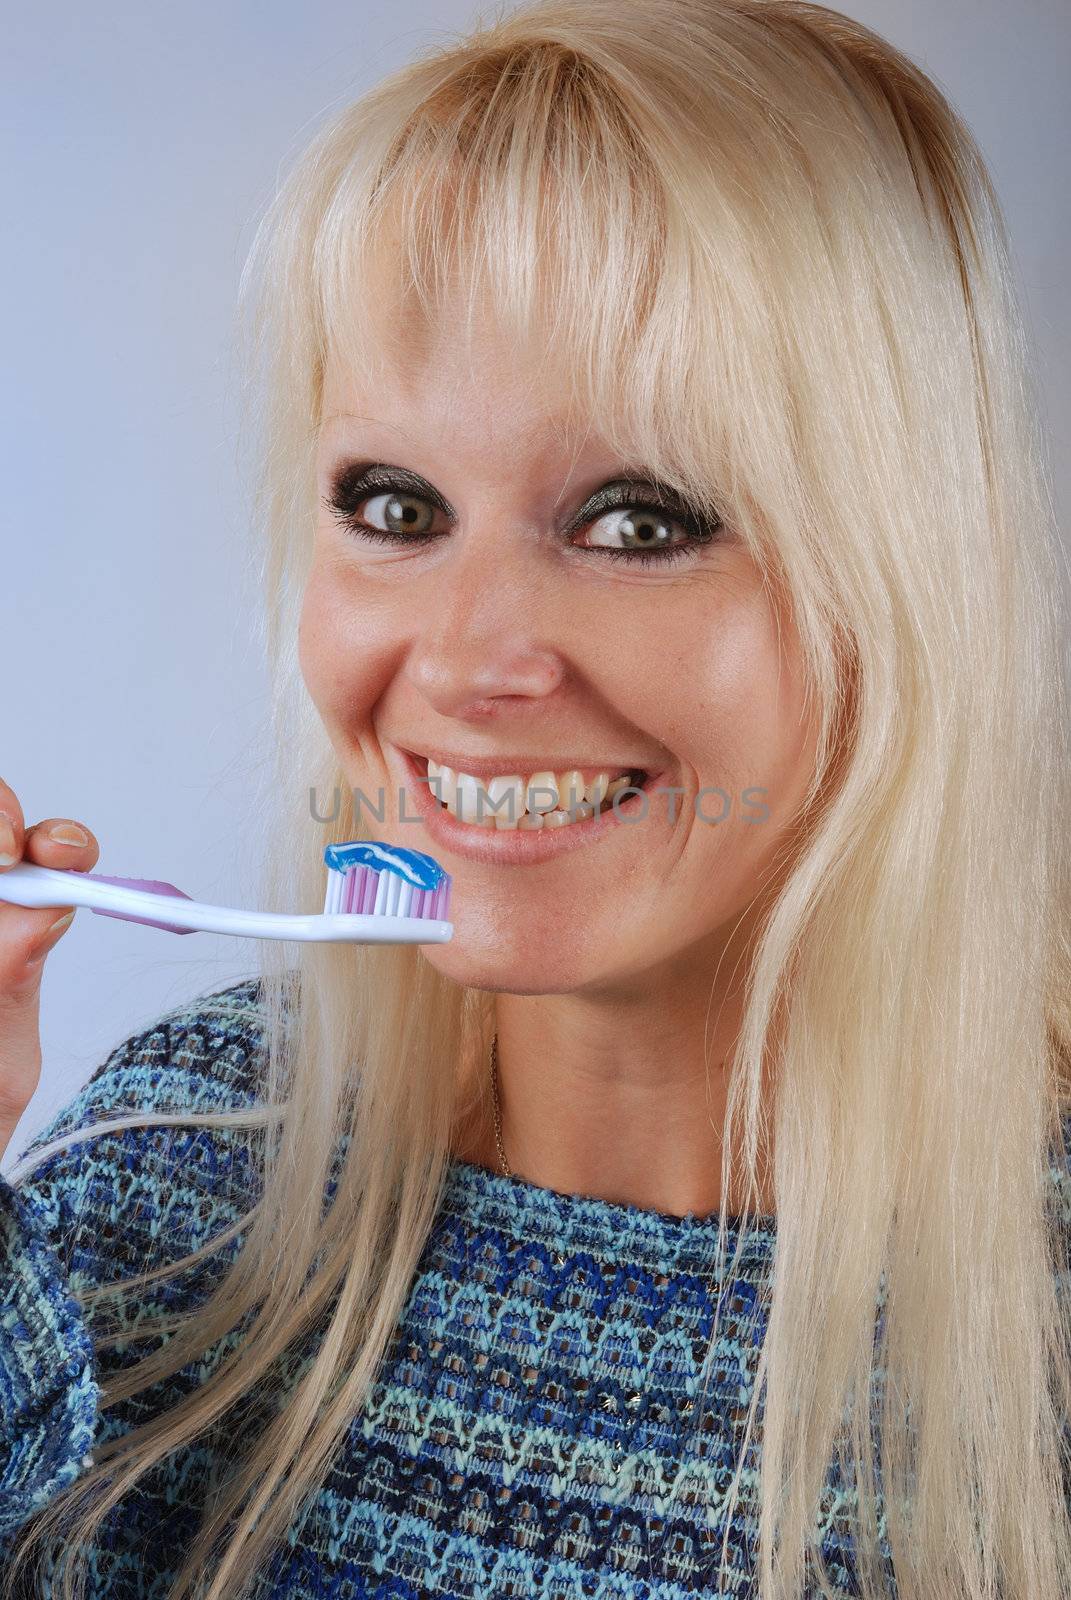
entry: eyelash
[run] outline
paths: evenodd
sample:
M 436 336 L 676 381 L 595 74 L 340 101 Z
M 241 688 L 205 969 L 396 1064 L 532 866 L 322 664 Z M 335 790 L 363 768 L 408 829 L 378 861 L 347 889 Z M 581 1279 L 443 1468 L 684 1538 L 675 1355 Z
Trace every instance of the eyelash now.
M 649 496 L 645 498 L 643 489 L 622 482 L 599 492 L 592 513 L 572 528 L 570 534 L 614 510 L 643 511 L 658 514 L 668 521 L 678 523 L 688 535 L 687 540 L 675 545 L 664 545 L 655 552 L 606 546 L 581 546 L 602 556 L 643 565 L 666 565 L 683 557 L 696 557 L 700 548 L 716 541 L 723 525 L 720 518 L 707 519 L 684 506 L 667 505 Z M 444 536 L 437 533 L 412 534 L 391 532 L 373 527 L 354 515 L 356 506 L 374 496 L 393 493 L 422 500 L 438 509 L 445 509 L 434 499 L 385 474 L 373 477 L 368 469 L 355 476 L 352 467 L 343 469 L 333 481 L 331 494 L 322 503 L 349 532 L 368 541 L 397 546 L 403 544 L 422 546 Z

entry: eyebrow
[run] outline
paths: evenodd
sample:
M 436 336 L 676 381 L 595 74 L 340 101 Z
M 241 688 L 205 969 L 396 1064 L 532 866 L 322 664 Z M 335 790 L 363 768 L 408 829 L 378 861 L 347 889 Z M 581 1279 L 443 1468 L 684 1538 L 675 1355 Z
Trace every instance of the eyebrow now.
M 333 423 L 338 421 L 349 420 L 368 423 L 389 429 L 405 438 L 411 437 L 399 425 L 370 415 L 343 411 L 332 413 L 321 419 L 315 432 L 321 432 Z
M 322 419 L 316 430 L 316 437 L 334 422 L 348 420 L 367 422 L 386 428 L 412 443 L 412 436 L 398 424 L 366 414 L 340 411 L 331 413 Z M 627 461 L 616 473 L 612 473 L 606 481 L 628 480 L 633 479 L 639 482 L 648 482 L 659 492 L 674 493 L 672 485 L 660 483 L 656 476 L 638 462 Z M 415 474 L 407 474 L 413 478 L 414 483 L 426 483 L 429 488 L 435 487 Z M 565 491 L 561 489 L 554 505 L 559 504 Z M 406 474 L 406 469 L 397 468 L 398 473 Z

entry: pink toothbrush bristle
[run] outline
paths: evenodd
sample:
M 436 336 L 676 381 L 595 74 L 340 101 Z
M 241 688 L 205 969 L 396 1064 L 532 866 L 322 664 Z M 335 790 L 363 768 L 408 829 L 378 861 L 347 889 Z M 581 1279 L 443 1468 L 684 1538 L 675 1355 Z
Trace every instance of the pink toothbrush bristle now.
M 340 914 L 351 913 L 369 915 L 374 913 L 383 874 L 366 865 L 360 865 L 347 870 L 340 894 L 338 910 Z M 447 875 L 435 889 L 414 889 L 408 913 L 412 917 L 434 920 L 447 919 L 449 908 L 451 880 Z

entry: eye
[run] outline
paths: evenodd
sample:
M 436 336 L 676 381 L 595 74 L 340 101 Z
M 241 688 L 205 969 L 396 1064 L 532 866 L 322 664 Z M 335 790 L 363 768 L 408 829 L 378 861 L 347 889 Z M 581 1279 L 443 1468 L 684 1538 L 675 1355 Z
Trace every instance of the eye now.
M 392 538 L 418 538 L 431 533 L 435 510 L 421 496 L 393 490 L 366 497 L 360 502 L 364 505 L 363 520 L 367 531 L 381 533 Z
M 621 480 L 604 486 L 586 502 L 565 533 L 568 540 L 590 527 L 592 533 L 576 549 L 591 551 L 599 560 L 616 559 L 644 565 L 659 564 L 697 555 L 700 547 L 717 541 L 723 525 L 716 513 L 706 517 L 680 500 L 671 490 L 654 494 L 649 484 Z M 433 487 L 415 476 L 381 464 L 353 465 L 339 471 L 323 504 L 348 532 L 363 540 L 399 547 L 406 544 L 422 547 L 446 536 L 446 530 L 434 531 L 436 509 L 449 518 L 454 513 Z
M 620 543 L 608 544 L 596 537 L 589 538 L 586 548 L 662 549 L 673 544 L 673 531 L 676 520 L 658 508 L 636 504 L 603 514 L 594 525 L 597 529 L 600 522 L 606 521 L 605 533 Z
M 450 509 L 429 485 L 414 475 L 377 465 L 365 466 L 358 464 L 343 468 L 333 480 L 330 496 L 324 500 L 325 507 L 350 531 L 366 539 L 387 543 L 425 543 L 439 535 L 432 532 L 435 508 L 450 516 Z
M 723 524 L 717 516 L 705 518 L 668 492 L 662 497 L 653 495 L 648 486 L 624 481 L 606 486 L 588 501 L 573 526 L 574 530 L 591 525 L 591 531 L 583 548 L 598 550 L 603 555 L 628 559 L 663 561 L 691 553 L 695 547 L 714 542 Z

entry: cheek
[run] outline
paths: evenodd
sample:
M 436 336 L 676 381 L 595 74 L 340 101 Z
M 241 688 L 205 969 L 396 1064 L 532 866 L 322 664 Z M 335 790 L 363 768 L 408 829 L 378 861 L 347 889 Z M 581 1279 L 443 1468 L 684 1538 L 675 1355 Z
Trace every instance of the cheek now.
M 332 653 L 323 605 L 318 590 L 317 578 L 315 572 L 310 577 L 304 591 L 298 629 L 298 659 L 302 677 L 314 702 L 319 706 L 322 702 L 327 665 Z
M 783 636 L 779 644 L 776 631 L 758 628 L 736 641 L 738 648 L 724 661 L 713 691 L 725 714 L 715 721 L 722 728 L 727 752 L 746 782 L 788 783 L 799 763 L 806 741 L 801 721 L 803 710 L 803 689 L 798 660 L 791 641 Z M 777 795 L 771 792 L 770 803 L 776 805 Z
M 732 803 L 731 816 L 751 815 L 764 799 L 773 818 L 787 814 L 804 792 L 813 754 L 813 731 L 803 724 L 804 683 L 798 639 L 788 616 L 775 614 L 761 588 L 744 582 L 721 585 L 714 604 L 705 604 L 672 630 L 673 648 L 665 652 L 662 672 L 644 675 L 635 704 L 636 720 L 658 730 L 661 738 L 684 765 L 684 784 L 723 789 Z M 714 815 L 729 802 L 713 794 L 704 805 Z M 766 787 L 766 795 L 745 799 L 744 790 Z M 648 700 L 649 713 L 640 702 Z
M 717 689 L 725 713 L 713 719 L 724 742 L 723 754 L 727 771 L 732 775 L 733 812 L 753 816 L 760 805 L 768 809 L 767 826 L 750 828 L 752 846 L 760 851 L 777 841 L 784 827 L 790 825 L 810 779 L 815 756 L 816 730 L 811 718 L 805 721 L 804 672 L 798 637 L 789 621 L 765 611 L 740 630 L 718 676 Z
M 389 618 L 381 616 L 352 592 L 347 577 L 325 562 L 314 565 L 304 589 L 298 632 L 298 656 L 302 676 L 312 699 L 326 719 L 336 720 L 344 715 L 351 719 L 364 703 L 374 700 L 381 679 L 389 673 L 398 638 Z

